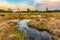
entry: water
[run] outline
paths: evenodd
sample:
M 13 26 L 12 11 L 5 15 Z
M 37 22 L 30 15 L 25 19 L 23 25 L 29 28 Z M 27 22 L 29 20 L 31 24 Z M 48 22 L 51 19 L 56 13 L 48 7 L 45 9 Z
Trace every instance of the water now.
M 28 26 L 27 25 L 28 22 L 32 20 L 29 19 L 23 19 L 25 20 L 20 20 L 18 26 L 20 27 L 18 29 L 23 31 L 23 35 L 24 34 L 26 39 L 24 40 L 51 40 L 49 33 L 45 31 L 38 31 L 37 29 L 33 28 L 31 28 Z

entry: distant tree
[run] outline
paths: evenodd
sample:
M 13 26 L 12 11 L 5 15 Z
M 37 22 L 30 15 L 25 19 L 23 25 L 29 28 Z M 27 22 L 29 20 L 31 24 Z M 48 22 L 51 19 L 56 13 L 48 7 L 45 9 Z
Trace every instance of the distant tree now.
M 32 11 L 28 8 L 27 7 L 27 12 L 31 12 Z
M 46 11 L 48 11 L 48 8 L 46 8 Z
M 12 9 L 9 8 L 7 11 L 8 12 L 13 12 Z
M 58 9 L 54 10 L 57 12 L 58 12 Z
M 0 8 L 0 12 L 5 12 L 5 10 L 1 9 Z
M 38 9 L 36 9 L 35 12 L 38 12 Z

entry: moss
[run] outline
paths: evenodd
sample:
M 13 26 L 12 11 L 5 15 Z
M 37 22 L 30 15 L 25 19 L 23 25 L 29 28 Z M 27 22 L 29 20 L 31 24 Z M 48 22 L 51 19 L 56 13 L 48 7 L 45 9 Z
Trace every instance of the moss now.
M 21 30 L 19 31 L 17 28 L 17 27 L 13 29 L 12 29 L 8 32 L 10 32 L 11 35 L 11 33 L 17 35 L 15 36 L 19 39 L 17 40 L 24 40 L 25 38 Z
M 25 39 L 24 36 L 20 31 L 16 30 L 14 33 L 18 38 L 18 40 L 24 40 Z
M 41 23 L 37 26 L 41 29 L 47 29 L 45 24 L 43 23 Z

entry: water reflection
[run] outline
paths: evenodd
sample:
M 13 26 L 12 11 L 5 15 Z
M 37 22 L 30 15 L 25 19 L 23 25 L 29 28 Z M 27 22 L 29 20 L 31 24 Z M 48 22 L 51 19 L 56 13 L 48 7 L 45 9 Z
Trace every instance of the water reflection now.
M 19 26 L 18 24 L 19 28 L 18 29 L 22 30 L 24 35 L 25 35 L 26 39 L 24 40 L 51 40 L 49 33 L 45 31 L 38 31 L 37 29 L 31 28 L 28 26 L 27 27 L 27 22 L 32 21 L 29 19 L 30 20 L 26 19 L 24 20 L 20 20 L 19 22 Z

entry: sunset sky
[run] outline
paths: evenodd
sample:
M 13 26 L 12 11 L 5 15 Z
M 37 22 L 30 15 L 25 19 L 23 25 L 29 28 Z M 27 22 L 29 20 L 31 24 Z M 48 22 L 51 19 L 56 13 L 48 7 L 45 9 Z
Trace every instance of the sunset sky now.
M 17 10 L 17 6 L 18 8 L 19 6 L 20 10 L 27 10 L 25 9 L 30 8 L 32 10 L 38 9 L 41 10 L 45 10 L 46 8 L 46 7 L 52 10 L 53 9 L 60 9 L 60 0 L 0 0 L 0 9 L 5 9 L 9 8 L 13 10 Z

